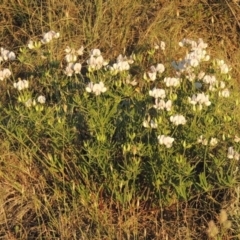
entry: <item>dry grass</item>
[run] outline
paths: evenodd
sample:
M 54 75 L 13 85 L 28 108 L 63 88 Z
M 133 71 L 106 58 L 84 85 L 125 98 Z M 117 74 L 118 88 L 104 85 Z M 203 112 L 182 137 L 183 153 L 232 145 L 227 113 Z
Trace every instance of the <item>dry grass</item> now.
M 199 206 L 198 196 L 189 203 L 175 203 L 169 209 L 150 208 L 150 202 L 135 202 L 123 208 L 112 201 L 108 195 L 105 199 L 101 194 L 101 189 L 79 187 L 79 178 L 69 175 L 71 179 L 66 179 L 64 173 L 57 175 L 55 180 L 51 179 L 48 168 L 39 168 L 34 159 L 29 153 L 10 148 L 9 144 L 3 140 L 0 145 L 1 154 L 0 165 L 0 239 L 127 239 L 207 239 L 206 232 L 207 221 L 213 216 L 217 217 L 215 209 L 220 209 L 232 199 L 234 193 L 230 191 L 227 196 L 220 196 L 213 200 L 207 198 Z M 106 56 L 113 57 L 125 51 L 144 48 L 145 44 L 153 44 L 162 40 L 172 47 L 181 39 L 185 37 L 193 39 L 202 38 L 209 44 L 213 56 L 225 59 L 233 68 L 233 76 L 240 82 L 240 5 L 238 1 L 224 0 L 195 0 L 171 1 L 157 0 L 153 1 L 139 0 L 92 0 L 88 1 L 70 0 L 57 1 L 53 0 L 44 0 L 40 1 L 2 0 L 0 12 L 0 37 L 1 47 L 12 49 L 23 45 L 31 38 L 39 36 L 45 31 L 52 29 L 62 32 L 61 44 L 79 47 L 83 44 L 88 48 L 99 47 Z M 240 220 L 235 218 L 232 223 L 235 228 Z M 76 187 L 79 194 L 78 198 L 74 197 L 73 193 Z M 68 186 L 68 193 L 64 189 L 64 183 Z M 172 48 L 171 56 L 177 50 Z M 62 59 L 63 51 L 57 58 Z M 230 239 L 240 239 L 236 236 Z M 235 208 L 240 207 L 235 203 Z

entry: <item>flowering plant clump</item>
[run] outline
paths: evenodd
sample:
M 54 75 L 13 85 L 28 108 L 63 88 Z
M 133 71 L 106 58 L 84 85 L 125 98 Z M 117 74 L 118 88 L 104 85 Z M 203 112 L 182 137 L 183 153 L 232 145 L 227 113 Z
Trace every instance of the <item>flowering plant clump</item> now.
M 15 60 L 24 63 L 33 54 L 38 54 L 47 68 L 38 76 L 42 63 L 33 70 L 33 74 L 24 79 L 14 80 L 15 73 L 6 68 L 0 69 L 0 80 L 8 79 L 7 84 L 8 90 L 14 97 L 11 103 L 5 102 L 5 108 L 9 110 L 8 119 L 8 131 L 18 134 L 30 131 L 28 138 L 21 138 L 24 147 L 43 139 L 47 140 L 39 143 L 38 152 L 47 151 L 45 165 L 50 165 L 56 174 L 66 172 L 79 172 L 86 177 L 90 175 L 96 185 L 121 204 L 133 202 L 147 189 L 152 194 L 151 199 L 164 205 L 170 205 L 177 199 L 186 201 L 197 195 L 228 187 L 233 187 L 236 181 L 236 169 L 239 159 L 239 137 L 237 117 L 232 112 L 238 108 L 238 102 L 230 90 L 232 85 L 230 69 L 224 61 L 211 59 L 207 52 L 207 45 L 201 38 L 197 41 L 184 39 L 178 44 L 188 50 L 182 61 L 172 61 L 170 70 L 165 66 L 156 46 L 148 63 L 140 62 L 148 57 L 139 57 L 137 52 L 128 57 L 120 54 L 115 61 L 105 61 L 101 49 L 94 48 L 87 54 L 83 46 L 79 48 L 65 46 L 62 64 L 56 64 L 53 51 L 48 51 L 48 43 L 60 37 L 59 33 L 51 31 L 44 34 L 40 42 L 29 41 L 16 58 L 15 54 L 1 47 L 0 62 Z M 67 158 L 76 160 L 73 165 L 64 164 L 63 150 L 67 151 Z M 161 42 L 161 50 L 167 53 L 167 44 Z M 142 72 L 131 71 L 139 65 Z M 68 169 L 69 165 L 76 167 L 74 171 Z M 79 185 L 79 191 L 85 186 Z M 46 52 L 52 56 L 42 54 Z

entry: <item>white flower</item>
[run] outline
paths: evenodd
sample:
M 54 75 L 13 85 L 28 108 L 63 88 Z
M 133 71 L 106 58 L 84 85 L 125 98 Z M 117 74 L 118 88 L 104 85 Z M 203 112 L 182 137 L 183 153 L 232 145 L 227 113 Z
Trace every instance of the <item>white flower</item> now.
M 199 60 L 196 58 L 192 57 L 188 60 L 190 60 L 190 65 L 194 67 L 197 67 L 199 64 Z
M 176 87 L 180 84 L 180 79 L 178 78 L 165 77 L 164 80 L 165 83 L 167 87 L 173 87 L 171 86 Z
M 236 135 L 235 134 L 234 142 L 238 143 L 239 141 L 240 143 L 240 137 L 239 137 Z
M 91 82 L 87 85 L 86 90 L 86 91 L 90 93 L 92 92 L 97 96 L 101 94 L 102 93 L 106 92 L 107 88 L 105 87 L 103 82 L 100 82 L 96 84 L 94 84 Z
M 148 120 L 144 120 L 143 125 L 145 128 L 149 128 L 150 127 L 154 129 L 156 129 L 158 125 L 156 121 L 157 120 L 150 120 L 150 125 Z
M 156 80 L 157 72 L 156 68 L 153 66 L 151 66 L 150 69 L 151 70 L 147 72 L 147 74 L 149 78 L 151 81 L 155 81 Z
M 202 38 L 199 38 L 197 44 L 198 42 L 198 47 L 204 49 L 208 47 L 208 45 L 206 42 L 205 44 Z
M 209 96 L 207 95 L 204 94 L 206 93 L 198 93 L 196 96 L 195 94 L 191 97 L 193 98 L 188 98 L 190 103 L 194 105 L 198 104 L 197 103 L 201 106 L 203 103 L 206 106 L 210 106 L 211 104 L 211 102 L 209 100 Z
M 155 81 L 156 80 L 157 72 L 152 72 L 151 71 L 147 72 L 147 74 L 148 76 L 151 81 Z
M 24 103 L 27 108 L 28 106 L 28 108 L 32 106 L 35 106 L 36 104 L 35 100 L 32 100 L 31 98 L 29 99 Z
M 100 95 L 102 93 L 106 92 L 107 88 L 105 87 L 103 82 L 99 82 L 98 84 L 94 84 L 93 89 L 94 90 L 92 90 L 95 95 Z
M 220 88 L 223 89 L 224 89 L 226 85 L 225 82 L 221 81 L 220 82 Z
M 9 61 L 10 59 L 11 61 L 16 59 L 16 56 L 14 52 L 9 52 L 8 57 Z
M 226 87 L 225 89 L 219 92 L 219 96 L 225 97 L 226 98 L 230 96 L 230 92 Z
M 5 68 L 2 70 L 0 70 L 0 80 L 3 81 L 5 79 L 9 78 L 11 75 L 11 71 L 9 69 Z
M 158 141 L 160 145 L 164 145 L 168 148 L 171 148 L 174 141 L 174 138 L 170 137 L 171 136 L 159 135 L 158 137 Z
M 65 50 L 64 50 L 67 54 L 72 52 L 72 50 L 68 45 Z
M 64 72 L 66 75 L 71 77 L 75 71 L 75 74 L 80 74 L 81 68 L 82 67 L 81 63 L 74 63 L 70 62 L 66 67 L 65 71 Z
M 2 70 L 0 70 L 0 79 L 2 82 L 5 78 L 5 77 Z
M 220 69 L 221 74 L 227 74 L 229 72 L 229 68 L 226 63 L 222 60 L 217 59 L 216 62 Z
M 34 43 L 32 40 L 29 40 L 27 44 L 28 48 L 30 49 L 34 49 L 35 48 Z
M 129 74 L 126 78 L 126 80 L 125 80 L 127 84 L 129 84 L 133 86 L 135 86 L 139 83 L 135 80 L 137 79 L 133 79 L 131 82 L 131 77 Z
M 101 56 L 101 51 L 98 49 L 92 49 L 90 53 L 90 56 L 97 57 Z
M 37 99 L 38 102 L 42 104 L 44 104 L 46 101 L 46 97 L 42 95 L 40 95 Z
M 200 63 L 202 61 L 208 61 L 210 57 L 206 54 L 206 50 L 205 49 L 207 46 L 208 45 L 201 40 L 203 39 L 200 39 L 196 42 L 189 39 L 183 39 L 179 44 L 181 47 L 186 46 L 191 47 L 190 51 L 186 55 L 184 59 L 184 60 L 177 64 L 175 62 L 174 66 L 177 70 L 184 71 L 187 67 L 191 67 L 192 68 L 197 67 Z
M 234 150 L 233 147 L 229 147 L 228 150 L 227 158 L 232 159 L 234 159 L 238 161 L 240 157 L 239 153 Z
M 66 62 L 70 63 L 71 62 L 75 62 L 77 59 L 77 57 L 83 54 L 83 50 L 84 50 L 83 46 L 76 51 L 74 48 L 70 48 L 68 45 L 65 50 L 66 54 L 67 53 L 65 57 Z
M 229 147 L 228 150 L 227 158 L 232 159 L 234 158 L 235 151 L 234 151 L 233 147 Z
M 48 32 L 43 34 L 43 39 L 40 41 L 44 44 L 49 43 L 51 41 L 52 41 L 53 38 L 59 38 L 60 34 L 55 32 L 56 31 L 52 31 L 52 30 Z
M 166 96 L 165 90 L 163 89 L 153 88 L 153 89 L 149 91 L 149 95 L 155 98 L 159 98 L 164 99 Z
M 1 53 L 1 58 L 0 62 L 4 60 L 6 61 L 9 60 L 15 60 L 16 58 L 16 57 L 15 53 L 3 48 L 0 49 Z
M 82 46 L 76 51 L 79 56 L 83 55 L 84 51 L 84 47 Z
M 76 74 L 80 74 L 81 69 L 82 67 L 81 63 L 75 63 L 73 66 L 73 70 L 74 70 Z
M 32 105 L 32 99 L 28 99 L 25 103 L 26 108 L 27 107 L 31 107 Z
M 66 62 L 71 63 L 71 62 L 75 62 L 77 59 L 77 55 L 74 53 L 70 53 L 66 54 L 65 58 Z
M 109 66 L 110 71 L 114 72 L 115 73 L 121 72 L 122 71 L 126 71 L 130 69 L 129 61 L 130 62 L 131 62 L 126 56 L 124 57 L 120 54 L 117 58 L 116 63 L 113 64 L 113 66 Z
M 149 128 L 149 122 L 145 119 L 143 122 L 143 126 L 146 128 Z
M 210 56 L 209 55 L 205 55 L 205 58 L 204 56 L 203 61 L 209 61 L 210 60 Z
M 9 78 L 11 76 L 11 72 L 8 68 L 4 68 L 2 72 L 3 72 L 4 79 L 5 78 Z
M 155 105 L 152 106 L 158 110 L 164 110 L 164 109 L 166 105 L 164 100 L 162 99 L 159 100 L 157 97 L 155 100 Z
M 225 64 L 224 64 L 220 66 L 220 70 L 222 74 L 227 74 L 229 71 L 229 69 L 227 65 Z
M 1 56 L 3 60 L 7 61 L 8 59 L 9 50 L 7 50 L 3 48 L 1 48 Z
M 66 67 L 64 72 L 67 76 L 71 77 L 72 76 L 74 72 L 73 67 L 74 64 L 72 63 L 68 63 L 68 65 Z
M 17 90 L 20 91 L 29 87 L 29 82 L 26 80 L 21 80 L 21 78 L 18 82 L 13 84 L 14 88 L 15 88 L 19 89 Z
M 92 82 L 88 83 L 88 84 L 86 88 L 86 91 L 90 93 L 93 91 L 93 86 L 94 86 L 93 82 Z
M 205 75 L 203 78 L 203 82 L 207 84 L 210 84 L 211 86 L 215 86 L 217 83 L 216 77 L 215 76 Z
M 211 138 L 210 140 L 210 144 L 209 142 L 210 146 L 216 146 L 218 142 L 218 139 L 216 138 Z
M 177 115 L 179 114 L 172 116 L 171 115 L 170 120 L 174 125 L 178 126 L 179 125 L 185 125 L 186 124 L 186 120 L 184 116 L 182 115 Z
M 208 143 L 207 139 L 203 138 L 202 134 L 197 140 L 197 142 L 202 144 L 202 145 L 206 146 Z
M 196 78 L 196 74 L 195 73 L 190 70 L 192 69 L 186 69 L 186 77 L 190 82 L 194 82 L 192 81 Z
M 155 81 L 157 76 L 157 73 L 163 73 L 165 69 L 164 65 L 162 64 L 157 64 L 155 68 L 155 66 L 151 66 L 149 72 L 148 70 L 147 75 L 151 81 Z
M 90 57 L 87 61 L 88 67 L 89 65 L 89 69 L 90 71 L 93 70 L 99 70 L 103 65 L 104 67 L 105 62 L 101 54 L 101 51 L 98 49 L 92 49 L 90 53 Z
M 151 120 L 150 123 L 151 128 L 152 128 L 156 129 L 158 125 L 156 121 L 157 120 Z
M 203 79 L 204 75 L 205 77 L 205 72 L 201 71 L 198 75 L 198 79 L 200 80 Z
M 171 99 L 170 101 L 169 99 L 166 103 L 164 100 L 156 98 L 155 101 L 155 105 L 152 106 L 158 110 L 162 110 L 166 109 L 167 111 L 171 111 L 172 103 Z
M 172 102 L 173 101 L 169 100 L 165 103 L 165 107 L 167 111 L 171 111 L 172 103 Z
M 155 68 L 158 73 L 163 73 L 165 70 L 165 68 L 163 64 L 159 63 L 155 66 L 157 67 Z
M 234 157 L 234 159 L 238 161 L 240 157 L 240 154 L 237 152 L 235 152 Z
M 164 52 L 166 45 L 164 41 L 163 41 L 161 41 L 160 43 L 160 47 Z

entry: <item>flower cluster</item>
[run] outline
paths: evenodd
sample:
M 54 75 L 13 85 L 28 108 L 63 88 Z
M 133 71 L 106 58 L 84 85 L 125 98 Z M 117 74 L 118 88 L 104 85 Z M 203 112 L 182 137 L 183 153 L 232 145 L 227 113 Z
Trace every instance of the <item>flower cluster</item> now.
M 239 160 L 240 154 L 236 151 L 235 151 L 233 147 L 229 147 L 228 150 L 227 158 L 232 159 Z
M 56 32 L 52 30 L 48 32 L 43 34 L 43 38 L 41 40 L 42 43 L 45 44 L 49 43 L 50 42 L 55 38 L 55 39 L 59 38 L 60 35 L 58 31 L 56 34 Z
M 171 77 L 165 77 L 164 79 L 164 83 L 165 83 L 167 87 L 176 87 L 180 85 L 180 79 L 179 78 Z
M 174 138 L 170 137 L 171 136 L 160 135 L 156 138 L 158 138 L 158 141 L 160 145 L 164 145 L 168 148 L 171 148 L 174 141 Z
M 71 77 L 73 74 L 73 73 L 78 74 L 80 74 L 82 66 L 81 63 L 76 63 L 70 62 L 66 67 L 64 72 L 66 75 Z
M 205 146 L 207 146 L 208 145 L 208 140 L 207 139 L 202 136 L 204 135 L 202 135 L 197 139 L 197 143 L 199 143 Z M 212 137 L 209 142 L 209 145 L 212 146 L 213 147 L 217 145 L 218 143 L 218 139 L 214 137 Z
M 164 89 L 154 88 L 153 89 L 149 91 L 149 95 L 155 98 L 155 99 L 158 98 L 164 99 L 166 96 L 166 94 Z
M 160 48 L 163 52 L 164 50 L 165 52 L 166 44 L 164 41 L 160 41 L 160 44 L 157 44 L 157 42 L 154 46 L 154 50 L 155 48 L 156 50 Z
M 154 103 L 153 107 L 158 110 L 162 110 L 166 109 L 167 111 L 171 111 L 172 106 L 172 102 L 171 100 L 167 100 L 166 103 L 163 99 L 155 98 L 155 105 Z
M 107 88 L 105 87 L 103 82 L 100 82 L 95 84 L 91 82 L 87 85 L 86 90 L 87 92 L 91 93 L 91 92 L 95 94 L 97 96 L 101 94 L 102 93 L 106 92 Z
M 171 100 L 167 100 L 166 102 L 162 99 L 166 98 L 166 93 L 164 89 L 154 88 L 153 89 L 149 91 L 149 95 L 155 98 L 155 104 L 152 106 L 158 110 L 162 110 L 167 109 L 165 110 L 170 111 L 172 106 L 172 102 Z
M 149 116 L 147 120 L 146 118 L 143 122 L 143 126 L 146 128 L 151 128 L 156 129 L 158 125 L 156 120 L 154 119 L 150 119 L 150 118 Z
M 11 71 L 7 68 L 2 69 L 4 70 L 0 70 L 0 80 L 3 81 L 5 79 L 9 78 L 11 75 Z
M 171 115 L 170 120 L 174 125 L 178 126 L 179 125 L 185 125 L 186 124 L 186 120 L 184 116 L 182 115 L 177 115 L 179 114 L 172 116 Z
M 78 56 L 84 55 L 83 54 L 83 50 L 84 50 L 83 46 L 77 50 L 73 49 L 75 48 L 70 48 L 68 45 L 67 48 L 65 50 L 66 54 L 65 56 L 65 60 L 67 63 L 67 65 L 64 72 L 66 75 L 71 77 L 74 74 L 72 73 L 79 74 L 80 74 L 82 66 L 81 63 L 77 62 L 76 63 Z
M 183 61 L 184 61 L 184 65 L 190 66 L 193 67 L 197 67 L 200 63 L 202 61 L 207 61 L 211 58 L 209 57 L 211 56 L 207 55 L 205 48 L 206 49 L 208 45 L 205 43 L 204 43 L 202 39 L 200 39 L 196 42 L 185 38 L 179 44 L 181 47 L 186 46 L 191 46 L 191 49 L 189 53 L 187 53 Z
M 202 79 L 203 83 L 208 84 L 209 86 L 209 90 L 211 91 L 215 91 L 219 88 L 220 88 L 219 95 L 220 96 L 224 97 L 228 97 L 230 96 L 230 92 L 229 92 L 228 88 L 225 88 L 225 82 L 221 81 L 219 82 L 214 75 L 204 75 L 204 77 Z
M 89 71 L 99 70 L 100 69 L 104 66 L 107 65 L 107 62 L 105 61 L 104 60 L 100 50 L 98 49 L 94 49 L 92 50 L 91 50 L 89 59 L 87 60 L 88 68 Z
M 24 89 L 27 89 L 29 86 L 29 82 L 28 81 L 24 79 L 24 80 L 19 79 L 19 81 L 14 83 L 13 85 L 15 89 L 16 87 L 18 91 L 20 91 Z
M 199 66 L 201 62 L 210 60 L 209 54 L 208 56 L 206 52 L 207 45 L 208 44 L 204 43 L 202 39 L 200 39 L 196 42 L 192 40 L 188 39 L 184 39 L 178 44 L 182 47 L 187 46 L 187 47 L 191 46 L 189 51 L 186 55 L 184 59 L 178 62 L 174 61 L 173 63 L 172 61 L 172 66 L 177 70 L 177 74 L 180 75 L 183 73 L 186 78 L 190 81 L 192 81 L 196 79 L 196 72 L 195 68 Z
M 37 100 L 40 104 L 44 104 L 46 101 L 46 97 L 42 95 L 38 96 Z
M 121 53 L 117 58 L 115 63 L 111 66 L 108 67 L 112 73 L 117 74 L 119 72 L 126 71 L 130 69 L 130 64 L 134 63 L 133 62 L 133 59 L 131 58 L 128 59 L 125 55 L 124 58 Z
M 0 50 L 1 53 L 0 58 L 0 64 L 2 61 L 6 61 L 10 60 L 11 61 L 16 59 L 16 56 L 14 52 L 8 50 L 1 47 Z
M 205 84 L 209 84 L 209 90 L 211 91 L 215 91 L 218 84 L 218 81 L 217 81 L 215 76 L 213 75 L 205 75 L 202 80 Z
M 160 64 L 158 64 L 155 66 L 151 66 L 149 71 L 148 72 L 144 74 L 144 79 L 148 80 L 149 79 L 151 81 L 155 81 L 157 77 L 157 74 L 160 73 L 160 74 L 164 72 L 165 70 L 165 69 L 164 65 L 159 63 Z
M 225 60 L 221 60 L 217 59 L 216 62 L 216 63 L 220 70 L 221 74 L 226 74 L 229 72 L 229 68 L 228 65 L 223 61 Z
M 65 59 L 67 63 L 72 63 L 77 61 L 77 57 L 83 55 L 84 47 L 82 46 L 77 50 L 73 49 L 75 48 L 70 48 L 68 45 L 67 48 L 65 50 L 66 56 L 65 54 Z
M 211 105 L 211 102 L 209 100 L 209 96 L 207 95 L 204 94 L 206 93 L 198 93 L 197 95 L 195 94 L 191 97 L 193 98 L 188 97 L 189 102 L 194 105 L 199 104 L 199 108 L 200 110 L 202 109 L 202 105 L 209 106 Z

